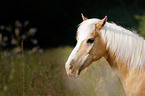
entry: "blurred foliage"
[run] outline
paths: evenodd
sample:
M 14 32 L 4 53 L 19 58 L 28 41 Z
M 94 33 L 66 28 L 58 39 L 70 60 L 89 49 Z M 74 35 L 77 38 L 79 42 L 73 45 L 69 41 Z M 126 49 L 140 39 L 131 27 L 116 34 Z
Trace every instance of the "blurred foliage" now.
M 37 30 L 36 28 L 31 28 L 29 25 L 29 21 L 24 21 L 26 22 L 22 23 L 18 20 L 16 20 L 14 24 L 15 25 L 11 24 L 6 26 L 2 25 L 0 27 L 0 43 L 1 47 L 2 47 L 6 48 L 7 46 L 12 47 L 21 47 L 21 42 L 23 41 L 25 43 L 27 41 L 31 42 L 33 45 L 37 45 L 38 43 L 37 39 L 33 39 L 35 34 L 36 34 Z
M 37 29 L 30 26 L 29 21 L 25 21 L 22 23 L 18 20 L 16 20 L 14 24 L 10 24 L 5 26 L 6 25 L 1 25 L 0 28 L 0 49 L 4 51 L 9 48 L 12 48 L 14 53 L 21 53 L 23 49 L 23 48 L 32 49 L 29 51 L 29 55 L 30 54 L 34 53 L 40 49 L 38 44 L 38 40 L 36 38 L 35 40 L 35 35 L 37 31 Z M 6 57 L 9 56 L 11 55 L 6 55 Z
M 16 54 L 12 54 L 12 56 L 8 58 L 5 57 L 3 52 L 0 53 L 0 62 L 1 60 L 0 67 L 0 96 L 22 96 L 24 93 L 24 96 L 123 96 L 123 92 L 122 87 L 117 77 L 112 71 L 108 64 L 103 58 L 89 66 L 88 70 L 84 70 L 78 78 L 72 78 L 66 75 L 66 73 L 64 65 L 72 49 L 71 47 L 58 47 L 60 48 L 51 49 L 47 50 L 42 54 L 37 53 L 32 55 L 28 55 L 27 52 L 24 52 L 24 57 L 23 59 L 19 59 Z
M 139 19 L 139 25 L 138 30 L 140 35 L 142 35 L 145 39 L 145 14 L 141 15 L 142 16 L 136 15 L 135 17 L 138 21 Z

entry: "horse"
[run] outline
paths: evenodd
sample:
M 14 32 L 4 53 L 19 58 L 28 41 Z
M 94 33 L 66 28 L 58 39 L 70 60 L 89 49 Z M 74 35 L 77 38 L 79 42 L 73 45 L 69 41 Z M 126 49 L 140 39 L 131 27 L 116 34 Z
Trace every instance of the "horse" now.
M 105 16 L 102 20 L 95 18 L 90 19 L 86 18 L 82 13 L 82 17 L 83 21 L 79 24 L 77 31 L 77 35 L 76 37 L 77 43 L 75 47 L 72 51 L 66 62 L 65 67 L 67 75 L 77 78 L 80 75 L 81 71 L 85 69 L 95 61 L 96 61 L 103 57 L 107 60 L 112 69 L 118 70 L 116 71 L 115 71 L 120 80 L 124 90 L 126 96 L 141 96 L 145 95 L 145 40 L 135 32 L 124 28 L 114 23 L 111 23 L 107 22 L 107 16 Z

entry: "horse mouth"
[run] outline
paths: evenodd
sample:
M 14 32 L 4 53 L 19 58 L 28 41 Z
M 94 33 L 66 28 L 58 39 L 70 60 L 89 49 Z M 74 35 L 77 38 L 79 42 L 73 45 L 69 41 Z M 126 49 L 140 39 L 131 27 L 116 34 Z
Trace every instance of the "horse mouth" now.
M 72 74 L 74 73 L 70 74 L 66 74 L 69 76 L 73 78 L 77 78 L 80 74 L 76 73 L 78 74 Z
M 91 58 L 90 60 L 86 60 L 81 64 L 80 65 L 77 69 L 73 70 L 72 71 L 67 73 L 67 75 L 73 78 L 77 78 L 86 67 L 89 66 L 90 62 L 91 64 Z
M 72 78 L 76 78 L 80 75 L 67 75 L 70 76 Z
M 79 70 L 77 70 L 76 74 L 73 74 L 69 75 L 70 77 L 75 78 L 79 77 L 80 74 L 82 70 L 82 66 Z
M 84 64 L 79 68 L 78 74 L 79 76 L 82 70 L 83 70 Z
M 88 67 L 91 63 L 93 61 L 89 60 L 87 60 L 82 64 L 84 65 L 81 65 L 78 71 L 78 75 L 80 75 L 81 71 L 84 71 L 82 70 L 86 69 L 86 67 Z
M 66 74 L 69 76 L 73 78 L 75 78 L 79 77 L 79 76 L 81 72 L 81 71 L 85 69 L 84 65 L 83 65 L 77 70 L 76 71 L 74 75 L 74 73 Z

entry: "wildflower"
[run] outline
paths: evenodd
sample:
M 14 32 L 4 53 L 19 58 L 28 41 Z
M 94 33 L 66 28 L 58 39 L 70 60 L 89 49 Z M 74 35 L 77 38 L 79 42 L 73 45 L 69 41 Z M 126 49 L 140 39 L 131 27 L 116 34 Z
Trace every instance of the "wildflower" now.
M 17 47 L 15 48 L 14 48 L 13 52 L 16 53 L 20 53 L 22 51 L 21 47 Z
M 34 39 L 33 42 L 34 45 L 38 44 L 38 40 Z
M 29 31 L 30 35 L 34 36 L 37 31 L 37 29 L 35 28 L 30 28 Z
M 22 23 L 19 22 L 17 26 L 20 27 L 22 26 Z
M 12 45 L 16 45 L 16 43 L 17 43 L 15 39 L 12 39 L 11 42 Z
M 15 26 L 20 28 L 21 26 L 22 28 L 22 23 L 18 20 L 16 20 L 15 25 Z
M 20 33 L 18 28 L 15 28 L 15 35 L 18 36 L 19 36 L 19 32 Z
M 38 52 L 39 46 L 37 46 L 32 48 L 32 52 L 35 53 L 37 50 Z
M 28 51 L 27 54 L 30 55 L 32 54 L 32 51 Z
M 2 25 L 0 27 L 1 30 L 4 30 L 5 27 Z
M 48 83 L 47 86 L 49 89 L 51 87 L 51 83 Z
M 4 52 L 4 56 L 6 57 L 10 57 L 11 55 L 12 54 L 8 52 Z
M 40 50 L 39 49 L 39 47 L 35 45 L 39 44 L 38 43 L 38 40 L 37 39 L 33 39 L 33 37 L 37 31 L 37 28 L 30 28 L 30 26 L 26 26 L 30 23 L 29 22 L 28 20 L 23 23 L 22 23 L 18 20 L 16 20 L 14 24 L 15 25 L 7 25 L 9 26 L 0 25 L 0 29 L 1 31 L 3 30 L 9 32 L 10 32 L 11 35 L 4 35 L 3 37 L 3 33 L 0 33 L 0 47 L 4 47 L 8 44 L 9 44 L 8 40 L 9 41 L 10 41 L 11 46 L 12 44 L 14 48 L 15 47 L 13 51 L 16 53 L 18 53 L 22 51 L 21 47 L 20 49 L 21 45 L 21 44 L 26 43 L 28 42 L 26 42 L 20 43 L 24 40 L 31 42 L 35 47 L 33 47 L 31 51 L 27 53 L 29 54 L 36 53 L 34 52 L 38 51 L 38 49 L 40 54 L 41 53 L 43 53 L 43 49 Z
M 8 39 L 8 37 L 6 36 L 2 39 L 5 41 L 9 40 Z
M 40 47 L 39 52 L 40 54 L 44 52 L 45 51 L 41 48 Z
M 21 37 L 22 39 L 26 39 L 26 35 L 24 33 Z
M 24 24 L 25 28 L 29 23 L 29 21 L 25 21 Z

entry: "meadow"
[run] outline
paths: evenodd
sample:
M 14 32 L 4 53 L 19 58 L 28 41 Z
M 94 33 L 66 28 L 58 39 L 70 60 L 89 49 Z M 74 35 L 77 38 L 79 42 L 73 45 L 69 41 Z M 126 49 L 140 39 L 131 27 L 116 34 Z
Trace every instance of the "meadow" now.
M 121 84 L 117 76 L 116 75 L 109 66 L 107 62 L 104 58 L 102 58 L 98 61 L 95 62 L 91 65 L 90 65 L 88 69 L 84 70 L 78 78 L 72 78 L 66 75 L 65 68 L 64 66 L 67 59 L 69 55 L 73 48 L 74 47 L 58 47 L 60 48 L 56 48 L 44 50 L 44 52 L 40 54 L 38 52 L 34 54 L 28 55 L 26 51 L 24 51 L 23 58 L 22 58 L 17 54 L 13 53 L 12 55 L 8 57 L 4 56 L 5 52 L 1 52 L 0 55 L 0 96 L 123 96 L 124 94 Z
M 112 0 L 108 2 L 100 1 L 96 3 L 93 0 L 84 2 L 85 1 L 74 0 L 70 3 L 69 1 L 65 2 L 52 0 L 52 2 L 45 0 L 38 2 L 38 0 L 30 0 L 28 3 L 27 0 L 23 0 L 22 2 L 13 2 L 9 3 L 2 4 L 7 7 L 2 8 L 2 14 L 0 29 L 0 96 L 124 96 L 124 92 L 120 80 L 110 67 L 107 61 L 103 58 L 95 62 L 82 72 L 78 78 L 72 78 L 67 75 L 65 69 L 65 63 L 67 59 L 73 48 L 69 46 L 54 48 L 45 49 L 43 53 L 36 52 L 40 47 L 44 46 L 45 48 L 63 45 L 74 45 L 75 41 L 74 42 L 75 35 L 74 31 L 76 31 L 77 25 L 83 20 L 79 17 L 81 12 L 90 18 L 95 18 L 93 17 L 101 18 L 106 15 L 109 17 L 108 21 L 114 22 L 118 25 L 120 25 L 132 30 L 137 30 L 137 33 L 145 38 L 145 13 L 143 3 L 136 0 L 131 1 L 116 0 L 118 1 Z M 27 50 L 21 51 L 28 48 L 26 47 L 34 49 L 32 53 L 30 53 Z M 57 22 L 62 22 L 59 27 Z M 30 21 L 26 20 L 29 16 Z M 17 18 L 22 20 L 13 20 Z M 102 6 L 103 3 L 106 6 Z M 76 6 L 73 8 L 74 4 Z M 31 3 L 29 7 L 29 3 Z M 12 18 L 8 17 L 11 16 Z

